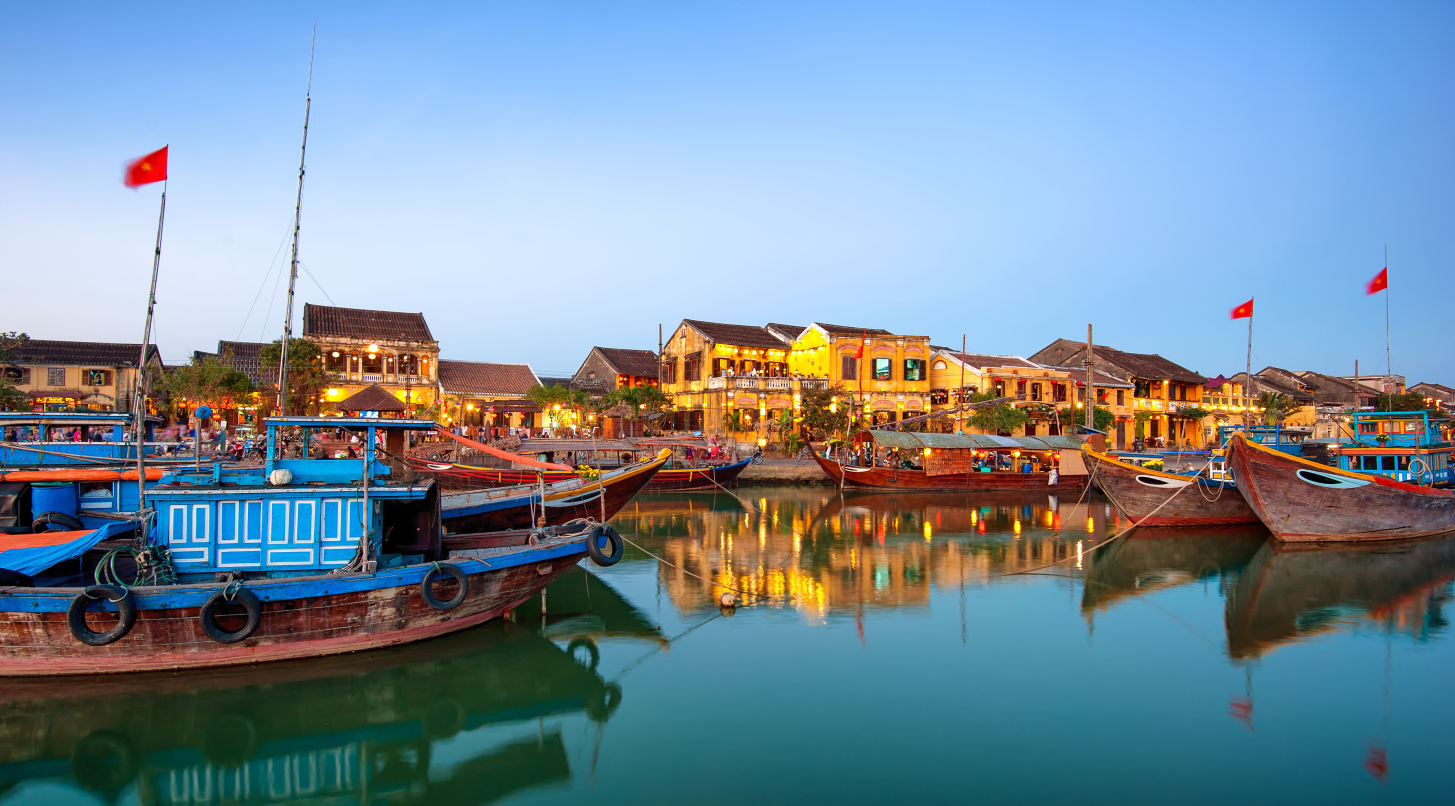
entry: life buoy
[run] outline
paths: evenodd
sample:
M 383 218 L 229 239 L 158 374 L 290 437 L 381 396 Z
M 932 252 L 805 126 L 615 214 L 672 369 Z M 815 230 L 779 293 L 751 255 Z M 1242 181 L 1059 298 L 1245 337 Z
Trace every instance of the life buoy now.
M 600 652 L 595 642 L 588 637 L 579 637 L 570 642 L 567 647 L 567 654 L 590 670 L 595 671 L 600 662 Z M 587 658 L 583 661 L 577 654 L 578 649 L 586 649 Z
M 80 531 L 86 527 L 76 518 L 64 513 L 51 511 L 42 513 L 33 519 L 31 529 L 33 533 L 40 533 L 48 530 L 49 525 L 59 526 L 68 531 Z
M 624 542 L 619 533 L 610 524 L 598 524 L 587 534 L 586 543 L 587 552 L 593 562 L 599 566 L 608 567 L 618 562 L 624 554 Z M 606 547 L 605 551 L 599 544 L 602 538 L 606 539 Z
M 261 604 L 257 596 L 247 589 L 239 587 L 230 595 L 226 589 L 215 592 L 206 600 L 200 609 L 198 617 L 203 630 L 209 638 L 220 643 L 229 644 L 240 642 L 251 636 L 260 624 L 261 616 Z M 226 604 L 238 604 L 244 608 L 246 620 L 243 626 L 236 630 L 229 631 L 220 626 L 217 621 L 218 610 Z
M 468 592 L 468 579 L 465 573 L 458 566 L 448 563 L 438 562 L 425 573 L 420 586 L 421 596 L 428 605 L 437 610 L 445 611 L 452 610 L 463 602 Z M 454 578 L 457 583 L 457 590 L 454 596 L 447 600 L 442 600 L 436 597 L 432 589 L 433 582 L 441 576 L 448 576 Z
M 103 646 L 113 643 L 126 635 L 134 625 L 137 615 L 135 600 L 126 589 L 113 585 L 96 585 L 85 588 L 70 604 L 67 614 L 67 626 L 75 639 L 89 646 Z M 97 632 L 90 629 L 85 620 L 85 616 L 90 604 L 103 598 L 115 604 L 118 610 L 118 623 L 107 632 Z

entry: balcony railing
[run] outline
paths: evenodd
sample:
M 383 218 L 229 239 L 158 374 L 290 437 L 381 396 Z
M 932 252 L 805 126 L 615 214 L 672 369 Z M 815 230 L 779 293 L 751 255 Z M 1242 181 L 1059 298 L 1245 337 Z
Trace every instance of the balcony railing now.
M 722 377 L 710 377 L 707 382 L 707 389 L 712 390 L 726 389 L 726 378 Z
M 768 390 L 792 390 L 792 379 L 788 378 L 778 378 L 770 377 L 768 378 L 763 378 L 764 388 Z
M 826 390 L 830 387 L 828 379 L 818 378 L 819 379 L 808 378 L 803 379 L 799 379 L 798 383 L 801 390 Z

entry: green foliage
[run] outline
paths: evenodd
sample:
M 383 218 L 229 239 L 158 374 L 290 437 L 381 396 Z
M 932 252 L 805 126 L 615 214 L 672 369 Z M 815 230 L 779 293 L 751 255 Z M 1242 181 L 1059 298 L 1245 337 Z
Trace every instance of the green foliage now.
M 219 358 L 209 356 L 180 367 L 173 368 L 163 376 L 162 385 L 176 402 L 186 401 L 190 410 L 205 403 L 220 416 L 222 412 L 235 408 L 237 403 L 253 393 L 253 384 L 246 374 L 234 368 Z
M 1278 392 L 1266 392 L 1261 394 L 1255 404 L 1263 410 L 1265 424 L 1275 424 L 1281 422 L 1293 410 L 1299 406 L 1285 394 Z
M 786 411 L 781 412 L 775 425 L 785 455 L 792 456 L 796 455 L 800 447 L 804 444 L 794 421 L 793 411 Z
M 837 385 L 831 388 L 823 390 L 810 390 L 802 392 L 800 406 L 803 428 L 811 434 L 820 434 L 826 437 L 846 432 L 849 426 L 849 404 L 846 398 L 846 392 Z M 835 406 L 834 398 L 845 398 Z M 836 412 L 830 408 L 837 408 Z
M 745 423 L 743 418 L 742 411 L 738 409 L 732 409 L 722 418 L 722 426 L 723 430 L 730 434 L 742 433 L 751 430 Z
M 1145 439 L 1146 435 L 1146 425 L 1152 415 L 1148 412 L 1135 412 L 1134 417 L 1134 433 L 1136 439 Z
M 1093 407 L 1093 428 L 1099 431 L 1110 433 L 1115 426 L 1116 416 L 1110 409 L 1102 407 Z
M 1200 408 L 1184 408 L 1170 413 L 1174 417 L 1179 417 L 1199 421 L 1209 416 L 1212 412 L 1208 410 Z
M 324 370 L 319 346 L 304 339 L 290 339 L 288 351 L 288 384 L 285 414 L 299 415 L 319 412 L 318 396 L 334 376 Z M 262 348 L 260 355 L 261 362 L 266 372 L 279 365 L 281 353 L 281 339 Z M 271 405 L 277 405 L 275 397 Z M 265 405 L 270 401 L 262 400 Z
M 1422 411 L 1428 409 L 1423 396 L 1417 393 L 1405 393 L 1403 394 L 1382 394 L 1378 396 L 1374 407 L 1376 411 Z
M 29 407 L 27 398 L 10 379 L 7 370 L 11 368 L 15 353 L 29 341 L 28 335 L 17 331 L 0 333 L 0 410 L 25 410 Z
M 1029 418 L 1025 413 L 1006 402 L 975 409 L 965 422 L 987 434 L 1011 433 L 1025 425 Z M 972 394 L 970 404 L 981 403 L 996 399 L 994 392 Z
M 648 385 L 620 388 L 605 397 L 604 401 L 608 408 L 618 405 L 624 405 L 629 409 L 628 418 L 633 419 L 662 413 L 670 403 L 670 399 L 656 386 Z

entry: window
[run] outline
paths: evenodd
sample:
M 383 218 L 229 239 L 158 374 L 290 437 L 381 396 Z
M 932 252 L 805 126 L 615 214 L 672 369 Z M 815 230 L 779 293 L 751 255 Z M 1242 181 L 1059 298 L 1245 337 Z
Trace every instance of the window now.
M 419 374 L 427 379 L 430 375 L 430 358 L 427 356 L 420 356 L 419 361 L 420 369 Z
M 887 381 L 892 380 L 892 360 L 888 358 L 875 358 L 873 361 L 873 380 L 880 381 Z
M 1381 470 L 1385 470 L 1392 471 L 1396 469 L 1396 457 L 1392 456 L 1385 456 L 1381 457 Z
M 1362 461 L 1362 465 L 1359 469 L 1367 470 L 1371 471 L 1378 470 L 1378 457 L 1374 456 L 1355 457 Z
M 1040 401 L 1042 398 L 1042 384 L 1039 382 L 1030 383 L 1030 399 L 1033 401 Z
M 857 375 L 858 359 L 850 355 L 843 355 L 841 358 L 841 380 L 857 380 Z
M 334 372 L 341 372 L 345 371 L 345 364 L 347 358 L 343 352 L 337 349 L 325 352 L 325 369 Z
M 1024 398 L 1027 392 L 1027 382 L 1023 379 L 1018 379 L 1016 382 L 1016 393 L 1017 397 Z
M 732 374 L 737 374 L 737 363 L 734 359 L 718 357 L 713 357 L 712 362 L 711 377 L 723 377 Z
M 1078 387 L 1077 392 L 1077 400 L 1080 402 L 1085 402 L 1086 398 L 1086 389 L 1083 387 Z
M 398 357 L 398 370 L 401 375 L 418 375 L 418 370 L 417 362 L 415 356 L 411 354 L 403 354 Z
M 1408 471 L 1410 467 L 1410 457 L 1406 455 L 1398 456 L 1398 469 L 1402 471 Z
M 1067 398 L 1067 386 L 1064 384 L 1052 384 L 1052 390 L 1053 402 L 1066 402 Z
M 90 386 L 105 386 L 111 383 L 112 372 L 107 370 L 86 370 L 83 372 L 84 378 L 84 384 Z
M 1358 425 L 1358 434 L 1378 434 L 1378 423 L 1372 422 L 1360 422 Z
M 1134 380 L 1134 396 L 1136 397 L 1143 398 L 1150 397 L 1150 385 L 1147 381 L 1139 380 Z
M 675 383 L 677 380 L 677 366 L 678 360 L 676 356 L 664 359 L 659 370 L 659 383 Z
M 385 355 L 384 358 L 385 369 L 384 370 L 386 374 L 396 374 L 396 355 Z
M 684 381 L 696 381 L 700 380 L 700 371 L 701 359 L 699 354 L 694 354 L 684 359 L 683 378 Z
M 1005 380 L 997 378 L 993 380 L 993 390 L 996 398 L 1006 397 L 1005 388 Z
M 26 384 L 30 383 L 30 368 L 8 367 L 3 370 L 3 377 L 9 382 L 15 384 Z
M 1024 427 L 1024 436 L 1036 436 L 1036 423 L 1033 421 L 1028 421 Z
M 363 373 L 380 374 L 383 370 L 383 359 L 381 355 L 377 353 L 366 353 L 362 361 Z
M 47 370 L 47 384 L 51 386 L 61 387 L 65 385 L 65 367 L 49 367 Z
M 1125 406 L 1124 398 L 1124 394 L 1125 390 L 1119 388 L 1116 392 L 1116 405 L 1121 406 Z
M 925 380 L 924 369 L 925 360 L 919 359 L 904 359 L 904 375 L 903 379 L 906 381 L 920 381 Z
M 947 363 L 943 361 L 939 361 L 935 363 L 933 368 L 937 370 L 943 370 L 947 368 Z

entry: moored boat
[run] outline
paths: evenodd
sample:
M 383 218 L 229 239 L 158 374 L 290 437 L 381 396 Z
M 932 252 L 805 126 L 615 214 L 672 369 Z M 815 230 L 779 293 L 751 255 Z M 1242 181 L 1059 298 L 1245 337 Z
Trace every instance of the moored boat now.
M 409 456 L 408 463 L 412 469 L 438 480 L 450 490 L 480 489 L 533 485 L 542 480 L 547 484 L 573 480 L 595 465 L 592 460 L 598 446 L 590 440 L 550 440 L 556 449 L 545 455 L 549 461 L 564 452 L 581 463 L 581 470 L 535 470 L 524 468 L 479 466 L 457 461 L 447 461 L 423 455 Z M 675 456 L 642 488 L 642 492 L 660 492 L 701 490 L 732 485 L 752 460 L 748 459 L 711 463 L 704 460 L 680 458 Z M 634 451 L 667 448 L 700 450 L 705 454 L 710 447 L 704 440 L 645 439 L 632 441 L 612 440 L 613 444 L 626 442 L 623 447 Z M 608 449 L 614 456 L 623 448 L 613 447 Z M 617 465 L 614 457 L 610 466 Z
M 814 459 L 827 476 L 845 486 L 884 489 L 933 491 L 968 490 L 1003 491 L 1028 490 L 1079 490 L 1087 484 L 1086 469 L 1080 454 L 1081 440 L 1063 436 L 1010 438 L 987 435 L 950 434 L 865 430 L 853 440 L 863 448 L 863 465 L 815 454 Z
M 1383 476 L 1355 472 L 1308 461 L 1261 445 L 1236 434 L 1230 441 L 1228 460 L 1240 491 L 1258 517 L 1281 540 L 1295 542 L 1341 541 L 1379 541 L 1431 536 L 1455 530 L 1455 492 L 1416 485 Z
M 621 540 L 607 527 L 585 522 L 504 536 L 453 535 L 445 546 L 435 484 L 393 479 L 389 467 L 376 459 L 376 435 L 392 446 L 402 443 L 405 430 L 435 428 L 429 421 L 289 417 L 267 420 L 269 453 L 263 467 L 213 468 L 204 473 L 172 473 L 146 492 L 147 518 L 108 524 L 104 533 L 17 535 L 1 539 L 72 538 L 18 569 L 0 542 L 0 566 L 16 572 L 17 585 L 0 589 L 0 676 L 55 675 L 201 668 L 328 655 L 409 643 L 462 629 L 507 613 L 589 553 L 609 564 L 621 555 Z M 363 460 L 288 460 L 277 457 L 278 428 L 324 430 L 347 428 L 365 435 Z M 118 546 L 96 572 L 96 585 L 86 585 L 67 560 L 123 530 L 139 532 L 130 546 Z M 136 567 L 136 586 L 121 580 Z
M 1207 473 L 1184 475 L 1149 469 L 1116 459 L 1085 445 L 1082 450 L 1093 481 L 1131 521 L 1142 526 L 1175 526 L 1258 523 L 1258 517 L 1238 491 L 1232 479 L 1214 477 Z

